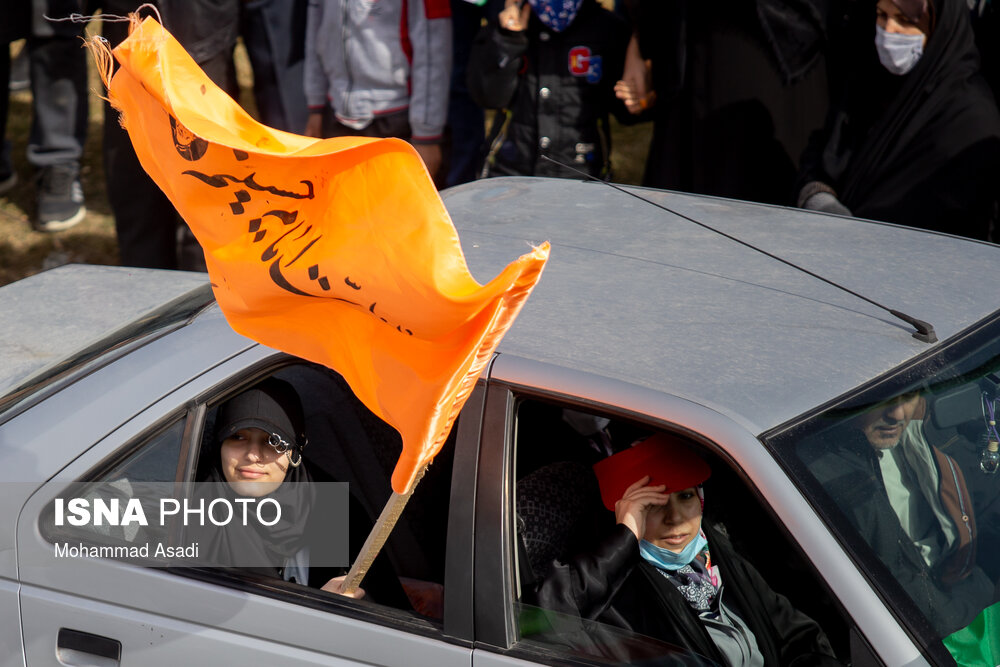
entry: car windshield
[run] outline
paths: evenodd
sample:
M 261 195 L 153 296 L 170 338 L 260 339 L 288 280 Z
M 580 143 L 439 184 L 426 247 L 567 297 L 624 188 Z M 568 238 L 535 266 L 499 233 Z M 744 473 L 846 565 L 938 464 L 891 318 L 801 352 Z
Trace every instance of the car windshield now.
M 781 429 L 765 438 L 785 462 L 877 590 L 927 653 L 943 664 L 996 664 L 992 644 L 1000 634 L 1000 473 L 1000 426 L 1000 318 L 994 316 L 933 354 L 807 420 Z

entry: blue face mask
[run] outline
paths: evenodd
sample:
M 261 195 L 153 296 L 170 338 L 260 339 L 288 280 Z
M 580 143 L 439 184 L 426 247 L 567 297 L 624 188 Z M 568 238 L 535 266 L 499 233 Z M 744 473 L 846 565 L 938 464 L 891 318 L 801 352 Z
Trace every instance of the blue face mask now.
M 584 0 L 529 0 L 529 4 L 545 26 L 556 32 L 562 32 L 571 24 Z
M 876 31 L 875 44 L 881 64 L 891 73 L 897 75 L 903 75 L 912 70 L 922 56 L 925 38 L 924 34 L 908 35 L 888 32 L 880 26 L 876 25 Z
M 639 543 L 640 554 L 647 562 L 661 569 L 675 571 L 694 560 L 697 555 L 707 547 L 707 540 L 700 529 L 698 534 L 681 552 L 674 552 L 656 545 L 643 539 Z

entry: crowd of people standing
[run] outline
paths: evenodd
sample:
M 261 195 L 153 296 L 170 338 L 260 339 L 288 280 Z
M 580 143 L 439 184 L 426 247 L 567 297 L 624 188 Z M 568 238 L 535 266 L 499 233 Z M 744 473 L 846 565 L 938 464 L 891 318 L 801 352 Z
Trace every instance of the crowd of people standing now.
M 268 126 L 310 136 L 396 136 L 412 142 L 439 188 L 494 175 L 579 176 L 558 162 L 598 178 L 615 180 L 610 116 L 625 124 L 653 124 L 643 185 L 851 215 L 996 241 L 1000 179 L 1000 118 L 995 97 L 1000 81 L 1000 13 L 990 0 L 676 0 L 185 0 L 157 0 L 152 3 L 166 26 L 218 86 L 239 98 L 233 52 L 241 38 L 251 63 L 257 117 Z M 50 19 L 98 13 L 106 19 L 138 10 L 139 0 L 33 0 L 13 3 L 0 32 L 0 89 L 9 88 L 11 42 L 24 38 L 33 96 L 33 120 L 26 158 L 37 174 L 34 227 L 56 233 L 80 222 L 86 209 L 79 177 L 87 126 L 86 52 L 79 47 L 84 24 Z M 123 265 L 162 268 L 199 268 L 201 254 L 167 199 L 142 170 L 114 112 L 106 106 L 103 138 L 105 177 Z M 0 157 L 0 195 L 18 186 L 6 134 L 8 95 L 2 95 L 0 126 L 5 139 Z M 127 37 L 128 23 L 103 20 L 102 34 L 113 46 Z

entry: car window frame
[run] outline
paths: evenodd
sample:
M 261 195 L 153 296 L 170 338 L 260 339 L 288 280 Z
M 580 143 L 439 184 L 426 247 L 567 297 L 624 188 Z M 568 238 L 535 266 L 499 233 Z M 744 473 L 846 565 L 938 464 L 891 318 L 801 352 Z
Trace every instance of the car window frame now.
M 641 422 L 651 428 L 691 435 L 675 424 L 663 423 L 647 415 L 640 415 L 622 407 L 599 403 L 580 397 L 491 380 L 487 391 L 483 423 L 483 437 L 480 448 L 480 467 L 477 474 L 477 492 L 475 613 L 476 645 L 506 656 L 528 660 L 541 660 L 548 664 L 566 664 L 570 665 L 603 664 L 597 657 L 574 656 L 543 644 L 521 641 L 517 609 L 519 605 L 516 594 L 520 587 L 516 530 L 513 499 L 516 467 L 516 410 L 523 400 L 540 400 L 615 418 Z M 694 658 L 708 661 L 706 657 L 691 653 Z M 693 438 L 703 445 L 702 438 Z
M 448 584 L 456 577 L 447 574 L 454 569 L 446 562 L 445 571 L 445 618 L 438 624 L 416 613 L 381 605 L 360 605 L 349 599 L 330 595 L 309 587 L 248 573 L 233 571 L 218 571 L 211 568 L 165 568 L 170 573 L 224 586 L 250 594 L 257 595 L 333 613 L 345 618 L 367 622 L 460 646 L 472 646 L 472 633 L 463 631 L 463 626 L 449 617 L 458 613 L 450 611 L 449 606 L 457 610 L 462 606 L 461 591 L 450 592 Z M 184 446 L 192 453 L 188 458 L 186 473 L 188 483 L 192 482 L 199 463 L 200 445 L 207 415 L 211 409 L 259 381 L 289 367 L 308 362 L 283 352 L 275 351 L 273 355 L 260 360 L 196 396 L 192 402 L 198 411 L 199 421 L 190 428 L 190 439 Z M 449 546 L 453 538 L 452 525 L 449 521 L 445 552 L 450 556 Z M 452 490 L 457 479 L 464 479 L 457 465 L 453 471 Z M 467 434 L 475 424 L 476 417 L 464 419 Z M 458 416 L 455 427 L 462 433 L 463 415 Z M 454 531 L 462 531 L 462 521 L 456 521 Z M 460 535 L 455 535 L 456 542 L 462 542 Z M 456 459 L 460 444 L 456 442 Z M 466 442 L 466 448 L 477 444 Z
M 477 517 L 475 532 L 476 556 L 475 587 L 475 624 L 477 645 L 507 656 L 530 660 L 543 659 L 549 664 L 586 664 L 588 659 L 576 657 L 572 660 L 557 650 L 521 641 L 517 613 L 519 581 L 518 553 L 513 499 L 516 464 L 516 407 L 524 400 L 536 399 L 625 419 L 642 421 L 654 428 L 679 429 L 653 423 L 648 416 L 640 416 L 622 408 L 593 402 L 583 398 L 491 380 L 486 393 L 476 495 Z
M 893 641 L 894 631 L 883 633 L 880 644 L 872 641 L 786 522 L 741 463 L 718 442 L 726 442 L 728 427 L 719 429 L 718 415 L 708 410 L 713 427 L 707 428 L 703 420 L 705 408 L 675 397 L 579 371 L 528 360 L 518 356 L 501 354 L 490 370 L 484 413 L 476 496 L 477 518 L 475 533 L 477 552 L 475 579 L 475 617 L 476 645 L 495 653 L 532 660 L 548 652 L 525 646 L 518 647 L 518 626 L 513 602 L 518 578 L 515 522 L 512 498 L 516 466 L 514 440 L 515 407 L 521 399 L 535 399 L 638 424 L 653 430 L 669 431 L 686 438 L 724 462 L 737 475 L 793 549 L 814 580 L 823 589 L 845 624 L 851 660 L 863 665 L 883 664 L 875 647 Z M 684 423 L 669 418 L 679 405 L 684 412 Z M 760 454 L 773 461 L 756 437 L 752 438 Z M 904 647 L 898 647 L 888 654 L 913 655 Z M 506 546 L 492 549 L 487 544 Z
M 185 420 L 175 482 L 184 485 L 192 484 L 197 468 L 203 431 L 209 410 L 249 386 L 285 368 L 306 362 L 299 358 L 255 344 L 227 361 L 227 366 L 245 360 L 245 365 L 204 387 L 190 392 L 198 378 L 192 378 L 119 426 L 127 431 L 151 409 L 175 397 L 183 397 L 179 406 L 141 427 L 123 443 L 73 477 L 74 482 L 95 481 L 141 450 L 151 440 L 181 419 Z M 201 568 L 164 567 L 156 570 L 253 595 L 332 613 L 343 618 L 369 623 L 467 648 L 472 646 L 472 631 L 450 618 L 459 614 L 462 606 L 471 608 L 471 587 L 446 589 L 445 619 L 438 623 L 410 611 L 344 598 L 304 586 L 249 573 Z M 454 427 L 467 434 L 461 451 L 478 448 L 478 415 L 474 408 L 467 419 L 459 416 Z M 471 515 L 467 525 L 460 518 L 449 519 L 447 552 L 450 556 L 453 532 L 457 544 L 471 543 Z M 468 478 L 468 468 L 464 472 L 456 465 L 450 483 Z M 446 563 L 445 574 L 446 584 L 457 579 L 456 573 Z M 461 446 L 456 441 L 456 457 Z
M 101 459 L 75 480 L 75 485 L 84 485 L 95 482 L 107 483 L 114 480 L 105 479 L 107 474 L 139 452 L 154 439 L 165 433 L 175 425 L 183 423 L 178 454 L 178 461 L 174 471 L 173 483 L 182 487 L 186 484 L 184 477 L 185 471 L 189 466 L 189 438 L 195 420 L 192 415 L 198 410 L 195 405 L 187 404 L 178 409 L 168 412 L 135 437 L 131 438 L 128 443 Z M 43 539 L 51 543 L 59 540 L 76 539 L 82 536 L 92 538 L 96 538 L 81 527 L 68 526 L 61 528 L 56 528 L 45 525 L 38 525 L 39 532 Z M 169 526 L 168 531 L 171 537 L 177 539 L 179 527 L 173 520 Z

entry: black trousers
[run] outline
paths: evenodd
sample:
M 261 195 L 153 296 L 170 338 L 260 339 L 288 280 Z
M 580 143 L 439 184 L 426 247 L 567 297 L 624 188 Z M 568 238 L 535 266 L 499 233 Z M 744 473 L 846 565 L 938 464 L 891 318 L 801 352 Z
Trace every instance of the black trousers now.
M 248 0 L 242 4 L 241 32 L 254 75 L 254 96 L 261 122 L 270 127 L 298 134 L 304 133 L 308 112 L 304 89 L 305 37 L 307 0 Z
M 393 137 L 405 139 L 409 139 L 412 134 L 409 119 L 408 109 L 383 115 L 376 116 L 369 125 L 359 130 L 345 125 L 338 120 L 332 108 L 327 106 L 323 112 L 322 134 L 324 138 L 347 136 L 380 137 Z
M 105 103 L 104 135 L 103 140 L 105 175 L 109 202 L 114 215 L 119 248 L 120 265 L 133 267 L 199 270 L 205 266 L 199 248 L 170 201 L 142 168 L 126 131 L 119 125 L 118 112 Z M 237 88 L 231 53 L 224 52 L 206 62 L 199 64 L 210 78 L 232 94 Z M 104 37 L 114 46 L 127 37 L 127 23 L 107 23 L 103 25 Z M 181 240 L 179 253 L 179 234 Z

